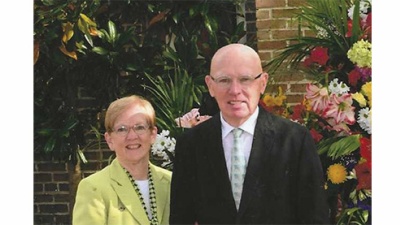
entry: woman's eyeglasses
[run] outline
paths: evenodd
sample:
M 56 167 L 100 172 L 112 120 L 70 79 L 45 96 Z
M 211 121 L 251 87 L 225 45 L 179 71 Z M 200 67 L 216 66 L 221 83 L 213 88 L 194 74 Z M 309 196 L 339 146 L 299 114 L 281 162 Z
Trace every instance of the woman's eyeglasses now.
M 127 136 L 130 130 L 133 130 L 137 135 L 141 135 L 145 133 L 145 132 L 151 127 L 147 125 L 138 124 L 130 127 L 125 125 L 122 125 L 112 130 L 117 134 L 117 135 L 123 137 Z

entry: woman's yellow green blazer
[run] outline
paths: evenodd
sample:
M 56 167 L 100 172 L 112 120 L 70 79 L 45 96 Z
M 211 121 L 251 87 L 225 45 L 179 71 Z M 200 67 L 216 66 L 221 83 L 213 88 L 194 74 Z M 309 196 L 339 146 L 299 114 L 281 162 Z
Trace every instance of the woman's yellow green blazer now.
M 150 223 L 139 199 L 135 191 L 131 182 L 122 167 L 115 158 L 111 164 L 100 171 L 93 174 L 81 180 L 78 186 L 75 204 L 73 210 L 72 225 L 97 225 L 104 224 L 113 225 L 136 224 L 145 225 Z M 157 217 L 160 224 L 169 224 L 171 171 L 156 166 L 150 163 L 150 168 L 152 173 L 156 196 L 157 212 Z

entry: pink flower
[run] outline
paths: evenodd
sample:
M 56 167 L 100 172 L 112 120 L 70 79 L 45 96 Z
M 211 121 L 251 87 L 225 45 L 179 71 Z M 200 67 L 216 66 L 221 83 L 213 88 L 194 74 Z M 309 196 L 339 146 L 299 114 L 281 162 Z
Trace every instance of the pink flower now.
M 343 94 L 342 96 L 338 97 L 337 95 L 333 94 L 331 97 L 331 101 L 329 102 L 328 107 L 326 107 L 322 115 L 326 118 L 332 117 L 336 123 L 337 124 L 344 122 L 350 125 L 354 124 L 356 120 L 354 116 L 355 112 L 354 113 L 355 107 L 351 105 L 353 102 L 351 94 Z
M 325 86 L 321 89 L 317 86 L 309 83 L 306 88 L 307 94 L 306 92 L 305 98 L 309 100 L 313 111 L 319 113 L 323 111 L 328 106 L 329 102 L 329 95 L 328 90 Z
M 347 135 L 351 135 L 351 131 L 347 124 L 343 122 L 339 123 L 336 123 L 336 120 L 333 118 L 327 118 L 325 121 L 331 126 L 325 126 L 324 128 L 328 130 L 333 130 L 337 132 L 343 132 Z

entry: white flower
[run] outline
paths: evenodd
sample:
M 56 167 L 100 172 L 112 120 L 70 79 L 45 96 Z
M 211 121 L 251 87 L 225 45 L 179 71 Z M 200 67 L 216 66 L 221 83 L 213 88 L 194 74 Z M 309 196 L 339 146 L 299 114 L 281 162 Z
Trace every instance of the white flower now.
M 373 133 L 372 132 L 371 126 L 372 122 L 371 113 L 370 109 L 367 107 L 362 109 L 361 109 L 358 114 L 358 118 L 357 121 L 361 128 L 367 132 L 369 134 Z
M 338 79 L 339 78 L 336 78 L 332 80 L 329 85 L 329 90 L 332 94 L 336 94 L 336 95 L 340 96 L 349 92 L 350 90 L 348 86 L 345 83 L 341 82 L 339 84 Z
M 319 26 L 315 26 L 315 27 L 317 31 L 317 36 L 318 38 L 327 39 L 329 38 L 329 35 L 327 31 L 323 28 Z
M 161 134 L 157 134 L 157 137 L 151 148 L 151 153 L 164 161 L 163 164 L 168 164 L 172 161 L 167 153 L 168 152 L 173 155 L 174 155 L 174 153 L 176 142 L 175 138 L 173 138 L 169 137 L 170 132 L 167 130 L 162 130 Z
M 372 5 L 372 0 L 364 0 L 366 1 L 361 0 L 360 2 L 360 6 L 359 10 L 360 14 L 360 18 L 365 22 L 365 21 L 367 17 L 368 10 Z M 348 16 L 352 21 L 353 19 L 353 14 L 355 6 L 354 4 L 353 6 L 348 9 Z

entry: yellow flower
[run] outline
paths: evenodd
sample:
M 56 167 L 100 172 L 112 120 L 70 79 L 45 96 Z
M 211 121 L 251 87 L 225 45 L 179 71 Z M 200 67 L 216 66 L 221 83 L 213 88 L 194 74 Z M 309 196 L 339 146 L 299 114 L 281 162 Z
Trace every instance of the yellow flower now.
M 274 98 L 274 104 L 277 106 L 282 106 L 284 101 L 285 99 L 286 101 L 286 96 L 282 95 L 280 95 Z
M 263 98 L 263 102 L 265 103 L 265 105 L 269 107 L 274 106 L 274 100 L 272 96 L 267 94 L 267 96 L 266 94 Z
M 310 100 L 306 99 L 308 98 L 303 98 L 303 104 L 305 108 L 307 111 L 311 111 L 312 109 L 312 107 L 310 103 Z
M 367 97 L 368 101 L 368 105 L 372 108 L 372 83 L 370 82 L 368 82 L 364 84 L 361 88 L 361 92 Z
M 334 165 L 330 165 L 327 170 L 328 179 L 331 180 L 332 183 L 335 184 L 343 183 L 346 179 L 347 174 L 346 169 L 343 165 L 339 164 L 332 164 Z
M 365 107 L 366 105 L 366 98 L 365 100 L 364 95 L 358 92 L 357 92 L 353 94 L 351 94 L 353 99 L 357 101 L 360 105 L 360 107 Z
M 267 94 L 267 95 L 264 96 L 263 99 L 262 99 L 266 106 L 270 107 L 277 106 L 282 106 L 287 97 L 284 95 L 281 87 L 278 87 L 278 95 L 275 97 L 272 96 Z
M 347 53 L 347 55 L 350 60 L 351 61 L 356 64 L 360 67 L 366 67 L 371 68 L 372 62 L 372 53 L 371 48 L 372 50 L 372 45 L 369 41 L 361 40 L 357 42 L 353 45 L 353 46 Z

